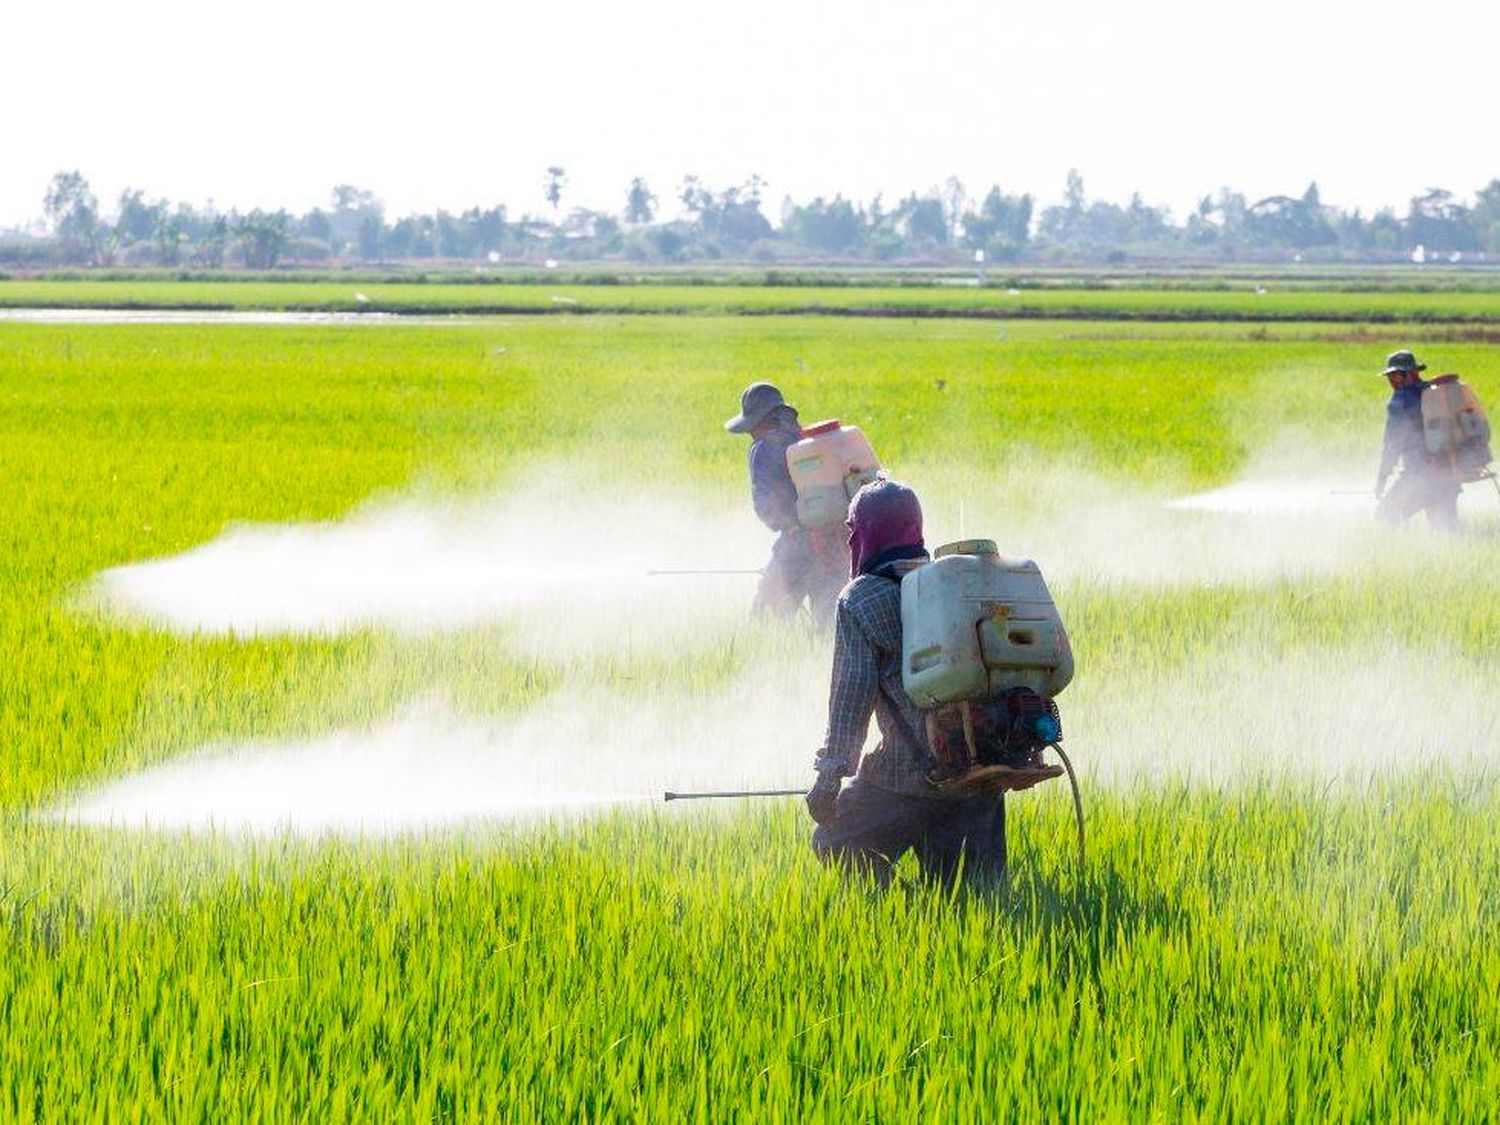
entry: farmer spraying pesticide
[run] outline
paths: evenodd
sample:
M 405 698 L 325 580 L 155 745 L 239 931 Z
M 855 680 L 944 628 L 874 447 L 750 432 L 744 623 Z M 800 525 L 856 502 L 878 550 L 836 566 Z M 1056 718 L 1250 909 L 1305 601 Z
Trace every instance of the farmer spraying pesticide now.
M 815 622 L 825 626 L 831 618 L 835 601 L 848 573 L 848 553 L 841 524 L 854 488 L 873 478 L 879 465 L 859 429 L 828 421 L 803 430 L 796 411 L 774 385 L 760 381 L 742 392 L 740 413 L 725 423 L 725 430 L 752 436 L 748 459 L 753 507 L 761 522 L 778 535 L 753 603 L 756 613 L 787 618 L 807 603 Z
M 939 549 L 935 562 L 924 547 L 921 507 L 911 488 L 882 479 L 861 488 L 850 505 L 848 519 L 852 579 L 838 597 L 827 731 L 815 764 L 818 777 L 805 799 L 817 826 L 812 844 L 822 858 L 869 871 L 883 882 L 900 856 L 914 850 L 925 875 L 949 884 L 959 875 L 978 883 L 1003 878 L 1006 864 L 1004 791 L 1029 787 L 1063 772 L 1042 762 L 1040 751 L 1062 737 L 1057 710 L 1050 697 L 1072 678 L 1072 655 L 1058 615 L 1033 563 L 1000 559 L 992 543 L 975 540 Z M 876 750 L 861 756 L 872 714 L 881 734 Z
M 1445 532 L 1458 529 L 1457 500 L 1463 483 L 1495 478 L 1488 466 L 1491 460 L 1489 425 L 1474 393 L 1454 375 L 1445 375 L 1428 382 L 1419 374 L 1427 368 L 1409 351 L 1398 351 L 1388 356 L 1384 374 L 1393 390 L 1387 408 L 1383 453 L 1376 485 L 1377 515 L 1390 524 L 1401 524 L 1419 511 L 1425 511 L 1429 526 Z M 1399 468 L 1399 474 L 1387 491 L 1387 482 Z

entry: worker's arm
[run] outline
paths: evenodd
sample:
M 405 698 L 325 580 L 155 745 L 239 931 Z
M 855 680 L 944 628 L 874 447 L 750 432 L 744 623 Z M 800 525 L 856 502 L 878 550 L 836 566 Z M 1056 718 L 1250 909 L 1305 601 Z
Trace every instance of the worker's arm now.
M 1403 429 L 1405 419 L 1393 400 L 1388 407 L 1383 439 L 1383 450 L 1375 490 L 1376 498 L 1383 496 L 1387 482 L 1400 460 L 1403 450 Z
M 752 445 L 749 456 L 749 465 L 753 505 L 758 518 L 772 530 L 779 533 L 797 529 L 800 525 L 796 511 L 796 491 L 787 468 L 785 446 L 775 441 L 759 440 Z
M 829 717 L 822 748 L 814 762 L 819 775 L 852 776 L 857 770 L 879 689 L 879 669 L 876 650 L 857 620 L 846 599 L 841 598 L 837 608 L 829 705 Z

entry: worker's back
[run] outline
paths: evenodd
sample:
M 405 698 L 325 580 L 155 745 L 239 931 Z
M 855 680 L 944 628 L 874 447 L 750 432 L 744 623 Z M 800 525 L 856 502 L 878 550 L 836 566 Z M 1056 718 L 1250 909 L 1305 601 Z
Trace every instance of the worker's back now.
M 773 426 L 753 441 L 747 454 L 753 504 L 757 517 L 772 531 L 782 533 L 800 528 L 797 510 L 797 492 L 787 465 L 787 450 L 801 439 L 801 432 L 796 411 L 789 407 L 779 407 L 775 416 Z

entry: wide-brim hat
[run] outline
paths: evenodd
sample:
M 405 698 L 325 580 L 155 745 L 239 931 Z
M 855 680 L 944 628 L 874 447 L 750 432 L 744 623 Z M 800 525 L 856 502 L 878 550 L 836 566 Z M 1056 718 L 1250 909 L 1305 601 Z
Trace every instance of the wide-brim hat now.
M 1383 377 L 1402 373 L 1419 372 L 1426 369 L 1426 365 L 1418 363 L 1413 353 L 1409 351 L 1397 351 L 1388 356 L 1386 362 L 1386 368 L 1382 374 Z
M 741 397 L 741 412 L 724 423 L 725 430 L 732 433 L 749 433 L 777 407 L 786 404 L 780 389 L 768 382 L 757 382 L 746 388 Z

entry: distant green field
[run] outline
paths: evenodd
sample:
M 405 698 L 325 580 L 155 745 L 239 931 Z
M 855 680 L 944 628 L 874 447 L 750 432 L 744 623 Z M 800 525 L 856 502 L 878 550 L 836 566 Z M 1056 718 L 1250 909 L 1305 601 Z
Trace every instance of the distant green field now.
M 1499 744 L 1500 586 L 1500 499 L 1490 496 L 1462 540 L 1440 544 L 1413 528 L 1345 568 L 1214 580 L 1212 566 L 1265 548 L 1254 526 L 1226 545 L 1211 516 L 1150 517 L 1190 555 L 1201 525 L 1219 548 L 1196 580 L 1133 579 L 1121 556 L 1154 546 L 1128 524 L 1168 499 L 1260 473 L 1276 451 L 1372 472 L 1382 414 L 1384 353 L 1405 344 L 1500 405 L 1500 352 L 1438 326 L 1391 334 L 1324 325 L 1005 323 L 955 319 L 604 315 L 315 325 L 0 324 L 0 477 L 7 485 L 0 572 L 0 1117 L 98 1118 L 951 1120 L 1196 1118 L 1485 1119 L 1500 1099 L 1500 793 L 1489 754 Z M 933 526 L 989 534 L 1060 569 L 1090 551 L 1110 578 L 1076 567 L 1056 586 L 1080 662 L 1062 706 L 1089 803 L 1090 858 L 1076 868 L 1064 794 L 1033 792 L 1011 802 L 1013 895 L 954 900 L 913 883 L 881 895 L 818 867 L 794 801 L 714 816 L 624 811 L 536 830 L 491 823 L 380 840 L 179 836 L 58 824 L 38 817 L 75 789 L 226 740 L 297 738 L 380 722 L 438 685 L 468 714 L 504 717 L 589 686 L 626 700 L 600 729 L 628 720 L 630 699 L 712 698 L 749 666 L 826 655 L 817 640 L 749 623 L 685 646 L 557 658 L 519 651 L 500 625 L 408 637 L 372 627 L 329 638 L 183 636 L 81 610 L 75 591 L 100 569 L 197 547 L 234 522 L 337 520 L 374 495 L 489 496 L 551 462 L 595 480 L 744 506 L 744 443 L 719 429 L 746 381 L 776 378 L 811 415 L 839 414 L 866 427 L 891 470 L 922 486 Z M 1444 319 L 1500 315 L 1500 295 L 887 292 L 877 299 L 959 309 L 1109 312 L 1271 310 Z M 339 308 L 353 297 L 328 286 L 3 283 L 0 302 L 21 306 L 97 304 Z M 641 301 L 632 308 L 761 311 L 805 307 L 808 291 L 601 288 L 503 288 L 503 301 Z M 1359 758 L 1392 750 L 1328 728 L 1349 692 L 1458 700 L 1390 731 L 1414 769 L 1359 781 Z M 1177 766 L 1261 754 L 1349 760 L 1309 776 L 1228 772 L 1189 782 Z M 498 297 L 482 286 L 365 287 L 371 306 L 418 310 Z M 1364 526 L 1305 530 L 1309 553 Z M 701 751 L 734 762 L 736 731 Z M 825 290 L 817 301 L 869 301 L 869 292 Z M 1443 757 L 1462 736 L 1480 758 Z
M 890 263 L 833 264 L 792 262 L 765 264 L 732 261 L 692 260 L 674 263 L 621 261 L 533 263 L 392 262 L 386 263 L 295 264 L 267 271 L 197 267 L 183 269 L 94 267 L 3 274 L 0 278 L 54 282 L 146 282 L 330 284 L 585 285 L 595 286 L 924 288 L 971 284 L 978 280 L 977 265 Z M 1500 267 L 1471 263 L 1232 262 L 1163 264 L 1134 261 L 1111 266 L 1070 266 L 1045 263 L 988 263 L 983 280 L 989 286 L 1079 290 L 1104 289 L 1252 291 L 1258 287 L 1344 292 L 1455 292 L 1500 290 Z
M 798 314 L 1014 318 L 1241 321 L 1425 322 L 1484 325 L 1500 321 L 1500 289 L 1395 291 L 1318 290 L 1272 280 L 1224 289 L 1154 288 L 1061 288 L 1050 285 L 935 285 L 876 287 L 854 286 L 518 284 L 317 282 L 25 281 L 0 281 L 0 308 L 234 309 L 447 314 L 588 313 Z

